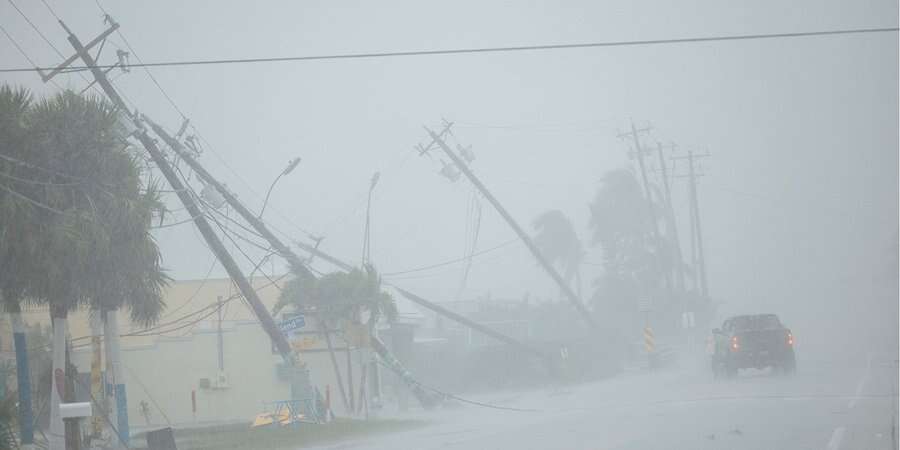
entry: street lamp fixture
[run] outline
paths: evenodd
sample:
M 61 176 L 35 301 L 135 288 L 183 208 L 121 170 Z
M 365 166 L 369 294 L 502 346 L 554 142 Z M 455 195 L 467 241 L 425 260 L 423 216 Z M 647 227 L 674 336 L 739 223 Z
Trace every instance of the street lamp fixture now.
M 272 191 L 277 182 L 284 176 L 287 175 L 293 171 L 301 161 L 301 157 L 297 157 L 290 160 L 287 166 L 273 181 L 269 187 L 265 198 L 264 203 L 258 215 L 258 218 L 262 218 L 262 216 L 267 205 Z

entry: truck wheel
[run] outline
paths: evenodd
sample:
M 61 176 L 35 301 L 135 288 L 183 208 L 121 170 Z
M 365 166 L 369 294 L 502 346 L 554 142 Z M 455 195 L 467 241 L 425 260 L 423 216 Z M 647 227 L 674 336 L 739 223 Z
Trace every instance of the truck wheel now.
M 792 375 L 795 371 L 796 367 L 796 363 L 794 355 L 786 356 L 782 361 L 779 361 L 773 368 L 774 372 L 778 375 L 783 376 L 788 376 Z
M 783 366 L 783 370 L 784 374 L 789 376 L 794 374 L 796 370 L 796 357 L 792 352 L 786 359 Z

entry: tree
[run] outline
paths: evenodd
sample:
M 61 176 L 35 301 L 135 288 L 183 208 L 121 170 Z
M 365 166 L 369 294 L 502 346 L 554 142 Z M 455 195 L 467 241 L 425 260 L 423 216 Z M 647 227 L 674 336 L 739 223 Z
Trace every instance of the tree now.
M 348 410 L 352 409 L 341 381 L 341 374 L 334 352 L 329 329 L 340 328 L 345 329 L 345 339 L 348 343 L 354 341 L 351 330 L 365 330 L 365 334 L 355 337 L 365 339 L 386 364 L 390 366 L 395 372 L 402 373 L 401 378 L 412 388 L 414 393 L 427 408 L 433 406 L 434 402 L 418 385 L 412 386 L 413 381 L 408 373 L 373 333 L 377 321 L 383 317 L 390 321 L 394 321 L 398 313 L 393 297 L 381 289 L 381 278 L 371 266 L 365 266 L 364 270 L 356 268 L 348 272 L 336 272 L 327 274 L 317 279 L 313 277 L 299 274 L 285 285 L 273 312 L 275 314 L 287 307 L 316 317 L 326 341 L 344 405 Z
M 274 309 L 276 314 L 286 306 L 291 306 L 297 311 L 308 313 L 332 323 L 341 322 L 363 323 L 364 316 L 367 327 L 371 329 L 380 317 L 385 317 L 392 321 L 397 315 L 396 303 L 392 297 L 381 289 L 381 278 L 371 266 L 366 266 L 365 269 L 354 269 L 348 272 L 335 272 L 327 274 L 320 278 L 298 276 L 287 282 Z
M 161 291 L 167 279 L 161 269 L 158 248 L 149 233 L 151 218 L 161 207 L 154 182 L 142 183 L 142 173 L 136 157 L 128 152 L 123 138 L 118 132 L 119 111 L 100 98 L 79 96 L 69 90 L 26 107 L 21 119 L 25 131 L 14 174 L 5 186 L 6 195 L 0 208 L 16 208 L 9 198 L 13 197 L 31 206 L 27 214 L 19 213 L 3 222 L 3 232 L 18 231 L 26 245 L 7 246 L 3 253 L 16 255 L 23 268 L 18 284 L 7 282 L 5 286 L 16 286 L 14 294 L 48 305 L 53 323 L 53 370 L 50 431 L 51 449 L 60 447 L 63 431 L 58 409 L 66 376 L 64 357 L 67 312 L 81 305 L 92 305 L 102 309 L 113 309 L 125 303 L 135 323 L 152 324 L 162 311 Z M 4 294 L 4 301 L 13 302 L 12 296 Z
M 28 91 L 4 85 L 0 87 L 0 163 L 0 297 L 5 311 L 10 314 L 13 330 L 13 337 L 16 354 L 16 364 L 18 391 L 20 438 L 23 444 L 29 445 L 33 443 L 33 415 L 27 343 L 24 326 L 21 316 L 21 306 L 27 286 L 33 281 L 28 278 L 38 273 L 30 266 L 33 261 L 29 256 L 34 253 L 34 235 L 29 232 L 34 219 L 34 206 L 21 194 L 14 193 L 10 185 L 19 184 L 18 189 L 34 189 L 34 184 L 17 183 L 18 175 L 28 170 L 16 161 L 24 161 L 26 136 L 25 116 L 31 105 L 31 96 Z
M 551 210 L 543 213 L 534 219 L 532 224 L 537 232 L 534 238 L 534 242 L 545 258 L 562 269 L 564 280 L 569 284 L 575 277 L 577 290 L 580 297 L 580 267 L 584 258 L 584 249 L 570 220 L 560 210 Z
M 591 214 L 590 224 L 593 234 L 593 242 L 601 247 L 604 274 L 594 281 L 595 291 L 593 301 L 599 316 L 607 321 L 608 328 L 618 328 L 616 339 L 622 339 L 636 329 L 638 296 L 650 296 L 658 286 L 662 275 L 659 262 L 658 242 L 653 242 L 652 236 L 653 222 L 656 218 L 650 216 L 648 203 L 634 174 L 627 170 L 619 169 L 604 174 L 597 192 L 589 206 Z

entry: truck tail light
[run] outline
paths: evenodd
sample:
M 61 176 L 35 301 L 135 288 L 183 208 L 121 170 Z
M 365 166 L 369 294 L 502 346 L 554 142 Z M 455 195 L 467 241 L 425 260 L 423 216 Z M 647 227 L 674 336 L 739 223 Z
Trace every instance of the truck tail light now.
M 737 336 L 733 336 L 731 339 L 731 349 L 732 351 L 736 351 L 740 349 L 739 341 Z

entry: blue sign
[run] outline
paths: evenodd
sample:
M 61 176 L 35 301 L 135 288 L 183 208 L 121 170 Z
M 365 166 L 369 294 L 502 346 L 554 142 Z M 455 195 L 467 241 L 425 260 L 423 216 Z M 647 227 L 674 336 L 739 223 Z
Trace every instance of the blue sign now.
M 305 316 L 301 314 L 294 317 L 285 320 L 279 323 L 278 325 L 280 329 L 283 333 L 288 333 L 295 330 L 305 327 Z

